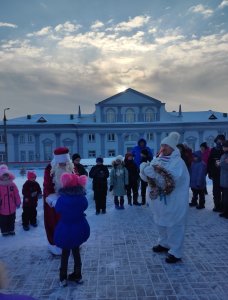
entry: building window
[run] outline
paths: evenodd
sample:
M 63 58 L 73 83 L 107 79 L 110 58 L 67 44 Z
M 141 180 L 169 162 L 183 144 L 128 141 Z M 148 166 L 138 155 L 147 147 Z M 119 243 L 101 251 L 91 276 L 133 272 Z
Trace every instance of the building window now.
M 108 157 L 115 157 L 116 156 L 115 151 L 116 150 L 108 150 Z
M 67 147 L 69 150 L 70 154 L 74 153 L 73 152 L 73 145 L 74 141 L 72 139 L 68 138 L 66 139 L 64 139 L 63 142 L 64 147 Z
M 4 143 L 5 142 L 5 138 L 4 134 L 0 134 L 0 143 Z
M 134 134 L 126 134 L 125 137 L 125 141 L 136 141 L 137 140 L 137 136 Z
M 88 134 L 88 141 L 91 142 L 95 142 L 95 134 Z
M 148 109 L 145 111 L 144 120 L 146 122 L 153 122 L 155 119 L 155 114 L 153 110 L 152 109 Z
M 131 123 L 135 122 L 135 114 L 133 110 L 131 109 L 127 109 L 125 113 L 125 120 L 127 123 Z
M 33 151 L 29 151 L 28 154 L 28 158 L 29 162 L 30 162 L 34 161 L 34 152 Z
M 155 140 L 154 139 L 154 134 L 152 133 L 147 133 L 146 136 L 146 140 L 151 141 Z
M 113 109 L 108 109 L 106 113 L 106 117 L 107 123 L 114 123 L 116 121 L 116 117 L 115 112 Z
M 28 143 L 33 143 L 33 135 L 30 135 L 29 133 L 28 138 Z
M 91 158 L 95 158 L 96 156 L 96 151 L 94 150 L 90 150 L 88 153 L 88 157 Z
M 49 161 L 52 159 L 52 151 L 53 153 L 52 148 L 52 141 L 50 140 L 46 140 L 44 143 L 44 160 Z
M 115 141 L 115 133 L 109 133 L 108 136 L 108 141 Z
M 24 135 L 20 135 L 19 138 L 19 143 L 21 144 L 25 144 L 25 136 Z
M 5 160 L 5 153 L 4 152 L 0 152 L 0 162 L 4 162 Z
M 26 152 L 24 151 L 20 151 L 20 160 L 21 162 L 25 162 L 26 160 Z

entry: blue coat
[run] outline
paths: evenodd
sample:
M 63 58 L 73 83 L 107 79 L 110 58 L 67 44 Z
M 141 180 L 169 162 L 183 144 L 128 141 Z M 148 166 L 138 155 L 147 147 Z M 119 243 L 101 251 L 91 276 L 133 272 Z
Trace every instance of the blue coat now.
M 83 243 L 89 238 L 90 234 L 90 228 L 88 223 L 85 217 L 86 216 L 84 212 L 88 206 L 88 202 L 85 196 L 84 188 L 78 186 L 76 187 L 72 187 L 60 189 L 59 193 L 60 195 L 55 206 L 55 210 L 60 214 L 60 219 L 55 229 L 54 238 L 55 244 L 59 247 L 63 249 L 71 249 L 81 245 Z
M 190 173 L 190 187 L 194 189 L 204 189 L 206 186 L 206 179 L 207 167 L 205 163 L 201 160 L 197 161 L 198 162 L 193 161 L 191 166 Z
M 142 161 L 141 152 L 142 150 L 146 150 L 148 151 L 149 159 L 150 157 L 149 161 L 151 161 L 153 157 L 153 155 L 152 151 L 147 145 L 147 143 L 145 139 L 141 138 L 140 140 L 139 138 L 138 145 L 133 148 L 131 152 L 132 153 L 134 158 L 134 162 L 136 163 L 137 167 L 139 167 Z M 140 147 L 140 143 L 143 142 L 144 142 L 144 147 Z

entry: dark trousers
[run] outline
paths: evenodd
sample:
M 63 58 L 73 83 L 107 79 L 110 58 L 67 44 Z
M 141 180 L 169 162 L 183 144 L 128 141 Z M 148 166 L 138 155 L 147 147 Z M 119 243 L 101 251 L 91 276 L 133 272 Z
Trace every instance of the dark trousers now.
M 214 204 L 215 208 L 220 209 L 222 208 L 222 199 L 220 183 L 220 177 L 216 177 L 212 179 L 213 187 L 213 191 L 212 189 L 213 195 Z
M 198 196 L 199 198 L 199 206 L 204 206 L 205 202 L 205 189 L 196 189 L 192 188 L 193 197 L 192 198 L 192 203 L 197 204 Z
M 127 189 L 127 193 L 128 203 L 131 204 L 132 202 L 132 193 L 133 195 L 133 203 L 137 203 L 138 201 L 138 188 L 137 183 L 129 183 L 129 186 L 128 184 L 126 191 Z
M 228 217 L 228 188 L 222 188 L 222 199 L 223 209 L 224 215 L 225 213 Z
M 101 211 L 99 210 L 105 211 L 106 209 L 106 194 L 107 196 L 106 192 L 96 191 L 94 191 L 94 198 L 96 207 L 96 211 L 99 212 Z
M 146 189 L 148 185 L 149 184 L 141 179 L 140 182 L 141 186 L 141 190 L 142 204 L 145 204 L 146 200 Z
M 69 260 L 70 252 L 72 251 L 73 256 L 74 260 L 74 273 L 77 274 L 81 274 L 81 260 L 80 251 L 79 247 L 76 247 L 72 249 L 62 249 L 61 261 L 60 272 L 60 281 L 62 281 L 65 279 L 67 279 L 68 261 Z
M 14 232 L 15 228 L 15 225 L 16 213 L 12 213 L 14 214 L 6 215 L 0 215 L 0 225 L 1 233 L 4 234 L 12 232 Z
M 30 224 L 36 224 L 37 222 L 37 210 L 35 206 L 32 206 L 28 207 L 24 206 L 23 208 L 22 217 L 22 222 L 23 226 L 28 226 Z
M 124 204 L 124 196 L 120 196 L 120 200 L 118 199 L 119 197 L 118 196 L 114 196 L 114 202 L 116 206 L 123 206 Z

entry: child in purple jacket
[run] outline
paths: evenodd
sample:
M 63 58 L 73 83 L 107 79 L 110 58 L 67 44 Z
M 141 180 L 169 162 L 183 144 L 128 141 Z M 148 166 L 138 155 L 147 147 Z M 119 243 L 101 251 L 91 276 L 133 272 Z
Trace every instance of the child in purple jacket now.
M 19 208 L 21 203 L 21 199 L 20 198 L 18 189 L 16 185 L 13 181 L 16 177 L 11 173 L 6 165 L 1 165 L 0 168 L 0 226 L 1 232 L 3 236 L 14 235 L 15 235 L 15 226 L 16 212 L 16 208 Z

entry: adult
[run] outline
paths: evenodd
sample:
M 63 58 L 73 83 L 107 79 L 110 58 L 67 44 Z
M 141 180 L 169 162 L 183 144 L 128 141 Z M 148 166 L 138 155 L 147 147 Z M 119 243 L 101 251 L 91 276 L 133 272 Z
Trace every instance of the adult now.
M 76 153 L 72 155 L 72 161 L 74 165 L 74 170 L 75 174 L 80 175 L 78 176 L 84 175 L 88 176 L 88 173 L 85 168 L 80 162 L 81 160 L 81 156 L 77 153 Z
M 147 145 L 147 143 L 145 139 L 142 138 L 138 140 L 137 146 L 134 147 L 131 152 L 133 154 L 134 160 L 135 163 L 138 168 L 140 168 L 140 164 L 143 162 L 151 161 L 153 157 L 153 155 L 152 151 Z M 140 179 L 141 195 L 141 205 L 145 205 L 146 201 L 146 194 L 147 182 L 143 181 L 145 180 Z
M 217 165 L 217 161 L 219 161 L 221 157 L 224 152 L 222 147 L 225 140 L 225 136 L 222 134 L 218 134 L 214 141 L 216 145 L 216 146 L 212 148 L 208 159 L 207 172 L 208 170 L 208 176 L 212 181 L 212 191 L 213 195 L 214 205 L 213 211 L 216 212 L 221 212 L 222 210 L 222 199 L 220 183 L 220 168 L 218 164 Z
M 159 157 L 154 158 L 151 163 L 145 163 L 140 166 L 140 175 L 143 180 L 148 181 L 148 194 L 151 198 L 152 210 L 154 217 L 154 221 L 158 227 L 159 238 L 158 239 L 158 244 L 151 249 L 155 252 L 168 252 L 168 256 L 166 258 L 166 263 L 175 263 L 181 260 L 182 255 L 187 215 L 189 204 L 189 181 L 190 183 L 189 173 L 185 163 L 181 158 L 180 151 L 176 148 L 180 135 L 176 132 L 172 132 L 161 141 L 161 149 Z
M 220 184 L 222 191 L 222 196 L 223 212 L 218 216 L 228 219 L 228 140 L 227 140 L 223 143 L 223 147 L 224 153 L 221 157 L 221 159 L 219 163 L 218 163 L 220 167 L 221 171 L 220 178 Z
M 89 177 L 93 179 L 93 183 L 92 186 L 94 193 L 94 197 L 96 208 L 96 212 L 97 216 L 101 211 L 104 215 L 106 212 L 106 199 L 108 187 L 107 179 L 109 176 L 109 171 L 107 166 L 103 165 L 103 158 L 99 156 L 96 160 L 96 165 L 92 167 L 89 173 Z
M 181 157 L 184 161 L 189 171 L 190 171 L 191 166 L 191 162 L 186 154 L 186 150 L 185 146 L 181 143 L 180 143 L 175 146 L 179 149 L 181 156 Z
M 73 163 L 71 161 L 69 154 L 69 149 L 65 147 L 59 147 L 54 150 L 54 155 L 53 160 L 49 163 L 45 169 L 44 174 L 43 190 L 44 208 L 44 222 L 47 239 L 49 243 L 49 248 L 50 252 L 54 255 L 61 255 L 61 249 L 56 246 L 54 242 L 54 231 L 57 224 L 59 220 L 59 216 L 56 212 L 54 208 L 55 203 L 53 202 L 57 200 L 58 191 L 61 187 L 60 180 L 61 175 L 66 172 L 69 173 L 73 173 L 74 167 Z

